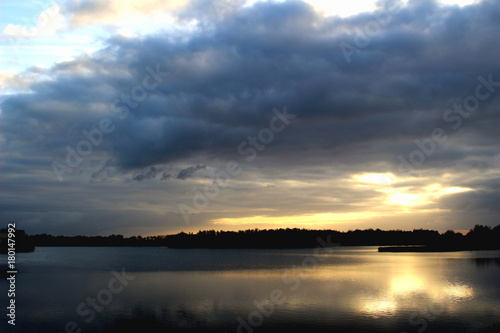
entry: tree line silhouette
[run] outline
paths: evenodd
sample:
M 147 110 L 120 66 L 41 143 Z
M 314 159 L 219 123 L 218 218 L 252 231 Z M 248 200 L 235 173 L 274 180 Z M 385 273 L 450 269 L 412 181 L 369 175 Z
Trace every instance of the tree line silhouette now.
M 0 229 L 0 254 L 8 254 L 10 248 L 14 253 L 29 252 L 33 252 L 35 249 L 33 242 L 30 238 L 25 232 L 24 230 L 16 230 L 11 234 L 16 235 L 12 238 L 10 246 L 9 245 L 8 237 L 9 233 L 7 228 L 3 228 L 5 229 Z
M 398 246 L 398 248 L 382 248 L 381 251 L 406 251 L 410 250 L 423 251 L 500 249 L 500 225 L 493 228 L 481 225 L 477 225 L 465 235 L 451 230 L 441 233 L 435 230 L 417 229 L 410 231 L 399 230 L 359 229 L 344 232 L 333 230 L 322 230 L 291 228 L 282 229 L 252 229 L 236 231 L 227 231 L 205 230 L 194 233 L 181 232 L 177 234 L 144 237 L 140 236 L 125 237 L 121 235 L 99 236 L 55 236 L 46 234 L 26 235 L 23 231 L 23 241 L 36 246 L 160 246 L 174 248 L 311 248 L 320 245 L 317 238 L 344 246 L 359 246 L 363 245 L 380 246 Z M 412 246 L 410 249 L 399 246 Z M 0 234 L 5 231 L 0 229 Z

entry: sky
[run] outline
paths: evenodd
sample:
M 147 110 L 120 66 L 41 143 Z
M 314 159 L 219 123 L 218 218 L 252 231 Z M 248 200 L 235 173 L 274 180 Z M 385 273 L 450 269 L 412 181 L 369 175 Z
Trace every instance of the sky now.
M 0 221 L 13 222 L 30 234 L 45 233 L 60 235 L 154 235 L 210 229 L 231 230 L 278 228 L 302 228 L 348 230 L 372 228 L 397 229 L 469 230 L 476 224 L 495 226 L 500 222 L 500 42 L 500 2 L 496 0 L 393 0 L 309 1 L 181 0 L 110 0 L 6 1 L 0 2 Z

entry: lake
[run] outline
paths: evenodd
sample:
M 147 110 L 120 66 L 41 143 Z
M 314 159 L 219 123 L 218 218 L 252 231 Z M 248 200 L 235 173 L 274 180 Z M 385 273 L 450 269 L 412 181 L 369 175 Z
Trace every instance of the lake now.
M 18 271 L 16 283 L 16 332 L 143 332 L 202 331 L 247 333 L 272 332 L 285 329 L 289 332 L 419 332 L 471 332 L 500 321 L 500 251 L 481 251 L 437 253 L 377 253 L 377 247 L 341 247 L 325 249 L 236 249 L 232 250 L 176 249 L 154 247 L 88 248 L 64 248 L 38 247 L 34 253 L 17 254 Z M 7 280 L 3 276 L 0 282 L 2 309 L 1 332 L 14 332 L 13 327 L 6 322 Z M 7 257 L 0 255 L 1 265 L 5 267 Z

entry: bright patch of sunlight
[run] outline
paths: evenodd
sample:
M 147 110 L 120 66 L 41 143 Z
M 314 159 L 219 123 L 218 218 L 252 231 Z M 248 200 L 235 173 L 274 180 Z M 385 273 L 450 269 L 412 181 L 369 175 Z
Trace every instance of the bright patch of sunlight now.
M 347 17 L 359 14 L 361 13 L 372 12 L 379 9 L 377 5 L 378 0 L 361 0 L 339 1 L 311 0 L 305 0 L 305 2 L 309 3 L 313 8 L 327 16 L 332 16 Z M 454 5 L 463 6 L 475 3 L 478 0 L 442 0 L 437 1 L 443 5 Z M 407 4 L 409 0 L 400 0 L 396 1 L 393 8 L 397 9 L 401 8 Z
M 424 281 L 420 278 L 413 275 L 405 275 L 401 276 L 397 276 L 392 279 L 390 286 L 392 294 L 400 295 L 404 295 L 416 292 L 420 292 L 425 290 L 425 286 Z
M 308 226 L 315 226 L 334 223 L 337 222 L 356 221 L 373 217 L 378 216 L 377 214 L 365 213 L 320 213 L 316 214 L 295 216 L 256 216 L 237 218 L 222 218 L 213 221 L 213 224 L 220 225 L 233 225 L 246 224 L 267 225 L 277 227 L 289 226 L 290 224 L 294 224 Z
M 462 7 L 468 5 L 469 5 L 480 2 L 477 0 L 441 0 L 438 2 L 444 5 L 457 5 Z
M 466 299 L 471 298 L 474 294 L 474 292 L 472 288 L 466 285 L 459 284 L 461 285 L 453 284 L 455 285 L 446 286 L 444 289 L 445 294 L 455 299 Z
M 387 200 L 386 203 L 392 204 L 403 205 L 411 206 L 416 205 L 420 205 L 428 203 L 422 195 L 414 194 L 410 194 L 406 193 L 396 192 L 397 193 L 390 194 L 390 195 Z
M 380 184 L 390 184 L 394 182 L 394 175 L 391 173 L 367 173 L 360 175 L 356 175 L 352 178 L 358 179 L 357 180 L 365 183 Z
M 370 0 L 362 0 L 340 1 L 311 0 L 307 0 L 305 1 L 314 7 L 317 11 L 321 12 L 325 15 L 330 16 L 335 16 L 346 17 L 358 14 L 364 12 L 373 12 L 376 8 L 376 1 Z
M 377 4 L 378 0 L 361 0 L 339 1 L 313 0 L 303 0 L 312 6 L 315 10 L 327 16 L 332 16 L 347 17 L 367 12 L 372 12 L 378 9 Z M 442 0 L 437 1 L 443 5 L 451 5 L 466 6 L 477 2 L 479 0 Z M 395 8 L 398 8 L 407 4 L 409 0 L 400 0 L 395 2 Z M 261 2 L 264 0 L 247 0 L 244 6 L 251 6 L 257 2 Z M 276 2 L 284 2 L 284 0 L 273 1 Z
M 444 195 L 457 193 L 469 191 L 471 190 L 470 188 L 456 187 L 443 187 L 442 185 L 438 184 L 434 184 L 427 186 L 424 188 L 427 193 L 430 193 L 434 195 L 440 196 Z
M 439 184 L 433 184 L 420 188 L 414 188 L 404 187 L 398 188 L 396 187 L 381 189 L 381 192 L 387 193 L 386 203 L 390 204 L 411 206 L 429 204 L 434 202 L 444 195 L 453 194 L 472 190 L 470 188 L 456 187 L 446 187 Z
M 362 173 L 353 175 L 351 179 L 355 182 L 354 186 L 370 190 L 374 190 L 379 192 L 385 194 L 385 200 L 383 203 L 391 205 L 412 206 L 430 204 L 444 195 L 459 193 L 472 190 L 470 188 L 458 187 L 449 187 L 436 183 L 432 183 L 431 185 L 421 186 L 418 183 L 413 186 L 402 186 L 398 187 L 398 184 L 404 184 L 408 182 L 408 179 L 396 175 L 392 173 Z
M 370 300 L 361 306 L 361 311 L 375 317 L 386 316 L 392 315 L 397 308 L 397 305 L 395 301 L 390 299 L 377 299 L 375 300 Z

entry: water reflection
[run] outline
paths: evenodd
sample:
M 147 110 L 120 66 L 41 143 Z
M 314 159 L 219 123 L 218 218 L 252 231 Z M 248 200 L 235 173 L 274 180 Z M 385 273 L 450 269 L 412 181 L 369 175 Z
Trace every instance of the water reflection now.
M 472 287 L 468 285 L 464 284 L 456 283 L 445 287 L 444 289 L 444 293 L 452 300 L 466 300 L 473 297 L 474 295 L 474 291 Z
M 381 299 L 375 299 L 373 300 L 366 300 L 359 310 L 361 312 L 369 315 L 375 318 L 378 318 L 382 316 L 393 316 L 397 309 L 397 303 L 395 300 Z
M 238 317 L 247 322 L 250 315 L 261 308 L 267 309 L 259 327 L 251 327 L 256 333 L 294 328 L 298 331 L 320 331 L 387 332 L 416 331 L 425 325 L 426 333 L 469 330 L 500 319 L 500 309 L 496 295 L 500 294 L 498 254 L 486 263 L 477 264 L 477 259 L 484 259 L 485 254 L 469 252 L 433 254 L 389 253 L 380 254 L 373 248 L 347 248 L 323 257 L 317 266 L 305 268 L 301 265 L 309 250 L 239 251 L 232 254 L 226 251 L 209 251 L 203 254 L 203 271 L 194 271 L 200 252 L 176 251 L 175 255 L 182 255 L 184 261 L 172 254 L 158 255 L 155 249 L 121 249 L 128 259 L 126 267 L 136 278 L 90 323 L 85 323 L 75 312 L 77 305 L 107 285 L 111 269 L 121 270 L 121 266 L 102 266 L 117 257 L 116 249 L 101 253 L 102 261 L 95 264 L 100 269 L 82 265 L 78 258 L 86 256 L 85 250 L 70 250 L 67 259 L 59 253 L 59 266 L 52 264 L 47 270 L 45 258 L 40 265 L 34 256 L 23 264 L 25 274 L 19 274 L 17 302 L 24 305 L 19 309 L 19 332 L 28 327 L 27 331 L 64 331 L 64 325 L 69 321 L 75 321 L 84 332 L 109 332 L 138 331 L 161 332 L 180 330 L 193 330 L 238 332 Z M 279 305 L 270 301 L 275 290 L 282 292 L 283 300 Z M 195 266 L 183 271 L 167 260 L 176 260 L 183 269 L 189 261 Z M 44 258 L 51 257 L 50 249 L 40 249 Z M 144 270 L 144 258 L 148 258 L 149 271 Z M 75 261 L 79 266 L 71 267 Z
M 360 313 L 377 318 L 385 316 L 392 316 L 398 313 L 433 308 L 448 308 L 450 304 L 465 301 L 473 298 L 475 293 L 473 285 L 465 280 L 457 280 L 456 276 L 450 275 L 448 269 L 435 260 L 426 256 L 407 255 L 399 258 L 399 263 L 381 270 L 382 278 L 376 278 L 373 270 L 367 273 L 363 284 L 373 286 L 366 292 L 360 295 L 357 304 L 357 308 Z
M 397 275 L 391 278 L 389 290 L 390 295 L 395 297 L 398 296 L 407 296 L 412 294 L 421 292 L 425 292 L 426 287 L 424 281 L 425 274 L 422 274 L 422 271 L 419 271 L 420 276 L 415 276 L 416 272 L 409 273 L 405 273 L 402 275 Z
M 473 258 L 471 259 L 479 269 L 480 268 L 486 267 L 490 265 L 496 265 L 500 266 L 500 258 L 498 257 L 496 258 Z

